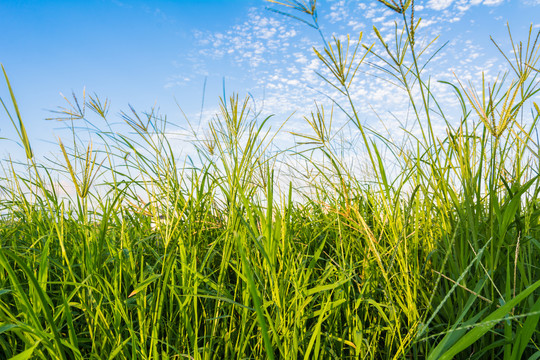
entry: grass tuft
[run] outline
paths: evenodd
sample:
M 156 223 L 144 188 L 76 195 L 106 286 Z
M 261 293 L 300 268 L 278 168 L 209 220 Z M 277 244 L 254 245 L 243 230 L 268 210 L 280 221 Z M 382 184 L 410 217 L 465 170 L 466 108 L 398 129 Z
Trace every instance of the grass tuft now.
M 293 134 L 298 141 L 285 151 L 274 151 L 283 125 L 270 127 L 275 120 L 254 111 L 249 98 L 222 98 L 219 112 L 202 132 L 192 123 L 194 155 L 183 160 L 170 135 L 171 123 L 154 109 L 142 113 L 131 107 L 121 114 L 120 128 L 109 117 L 110 100 L 92 96 L 75 97 L 56 114 L 71 128 L 71 139 L 59 140 L 61 156 L 39 161 L 35 158 L 5 70 L 4 75 L 16 116 L 1 101 L 26 153 L 26 167 L 10 159 L 2 164 L 0 195 L 0 358 L 205 359 L 386 359 L 427 358 L 431 359 L 536 358 L 540 355 L 540 266 L 539 142 L 534 141 L 540 112 L 537 104 L 539 45 L 531 27 L 526 44 L 512 42 L 508 73 L 477 89 L 470 83 L 440 81 L 453 90 L 460 107 L 457 120 L 444 110 L 424 72 L 437 52 L 433 41 L 414 41 L 422 35 L 414 16 L 414 1 L 379 1 L 401 18 L 393 39 L 385 39 L 375 27 L 376 44 L 364 44 L 362 35 L 328 41 L 318 24 L 316 1 L 273 1 L 273 12 L 307 24 L 321 35 L 321 46 L 313 52 L 328 71 L 321 75 L 334 97 L 329 107 L 318 103 L 305 118 L 310 132 Z M 403 130 L 400 145 L 364 124 L 353 86 L 366 66 L 408 97 L 416 131 Z M 331 122 L 339 111 L 359 134 L 354 150 L 363 158 L 364 172 L 346 160 L 347 127 L 337 128 Z M 443 122 L 445 132 L 434 130 Z

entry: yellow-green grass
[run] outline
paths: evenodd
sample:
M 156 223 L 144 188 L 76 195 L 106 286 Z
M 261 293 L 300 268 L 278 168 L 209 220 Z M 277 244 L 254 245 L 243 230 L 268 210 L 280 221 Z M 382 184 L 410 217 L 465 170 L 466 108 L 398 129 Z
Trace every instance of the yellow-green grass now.
M 334 100 L 335 111 L 343 111 L 361 135 L 358 153 L 365 154 L 367 173 L 358 175 L 342 158 L 328 112 L 318 105 L 306 120 L 313 130 L 310 134 L 295 134 L 299 142 L 280 154 L 270 151 L 281 129 L 269 131 L 269 118 L 262 119 L 251 111 L 248 100 L 222 99 L 221 110 L 203 137 L 194 138 L 198 161 L 180 163 L 178 151 L 170 142 L 167 121 L 153 112 L 122 114 L 130 132 L 113 132 L 107 111 L 109 102 L 86 96 L 63 115 L 87 126 L 100 146 L 73 136 L 70 143 L 59 141 L 59 161 L 36 162 L 5 71 L 11 104 L 2 102 L 18 133 L 27 155 L 26 163 L 5 162 L 1 181 L 0 264 L 0 358 L 123 359 L 306 359 L 475 358 L 533 359 L 540 357 L 538 322 L 540 315 L 540 257 L 539 148 L 535 138 L 539 109 L 534 100 L 538 90 L 539 45 L 532 33 L 525 45 L 514 44 L 509 75 L 476 91 L 458 81 L 450 85 L 463 109 L 459 126 L 451 126 L 422 72 L 429 52 L 415 42 L 418 21 L 412 14 L 413 2 L 381 2 L 403 17 L 403 28 L 389 45 L 378 35 L 380 44 L 325 39 L 317 23 L 316 3 L 291 0 L 278 3 L 275 11 L 301 19 L 321 33 L 322 45 L 315 53 L 331 75 L 324 80 L 342 95 Z M 363 125 L 349 88 L 368 58 L 385 62 L 380 70 L 408 93 L 419 136 L 404 132 L 401 147 Z M 296 164 L 307 163 L 311 172 L 303 177 L 280 171 L 283 156 Z M 71 181 L 74 191 L 65 196 L 55 188 L 56 171 Z M 444 137 L 434 133 L 435 117 L 447 123 Z M 103 120 L 103 129 L 89 123 L 87 108 Z

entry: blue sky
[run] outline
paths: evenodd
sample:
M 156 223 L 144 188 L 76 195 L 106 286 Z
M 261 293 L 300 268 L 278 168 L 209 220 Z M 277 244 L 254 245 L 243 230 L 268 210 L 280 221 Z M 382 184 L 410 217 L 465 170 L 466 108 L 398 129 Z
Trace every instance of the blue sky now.
M 183 126 L 185 121 L 177 103 L 192 121 L 199 120 L 204 83 L 207 79 L 203 117 L 206 121 L 217 111 L 218 97 L 222 95 L 224 82 L 227 95 L 237 92 L 241 95 L 252 94 L 259 107 L 267 114 L 276 114 L 274 121 L 278 124 L 294 113 L 285 130 L 306 129 L 301 117 L 314 110 L 314 99 L 322 103 L 328 100 L 316 90 L 331 91 L 314 72 L 323 70 L 311 50 L 313 46 L 321 48 L 320 38 L 313 29 L 264 9 L 273 5 L 262 0 L 136 1 L 101 0 L 75 1 L 22 1 L 2 0 L 0 4 L 0 61 L 7 70 L 34 148 L 43 153 L 59 148 L 51 143 L 61 132 L 62 123 L 43 120 L 52 116 L 50 112 L 65 104 L 60 93 L 69 96 L 72 91 L 80 97 L 84 91 L 112 100 L 111 115 L 113 119 L 130 104 L 143 111 L 156 106 L 176 124 Z M 508 50 L 507 21 L 516 40 L 524 40 L 530 25 L 540 31 L 540 0 L 429 0 L 416 2 L 416 16 L 424 19 L 417 41 L 426 41 L 439 34 L 438 45 L 449 42 L 434 60 L 430 73 L 435 79 L 452 80 L 454 73 L 463 80 L 477 80 L 482 70 L 490 80 L 507 67 L 489 39 L 490 34 Z M 376 1 L 319 0 L 318 4 L 320 23 L 324 34 L 357 38 L 359 31 L 364 31 L 364 43 L 375 41 L 372 26 L 378 26 L 385 37 L 390 34 L 398 17 Z M 394 88 L 376 78 L 364 74 L 358 77 L 354 89 L 361 106 L 363 120 L 373 125 L 382 118 L 388 128 L 396 127 L 404 99 Z M 0 137 L 16 138 L 5 114 L 0 111 Z M 14 152 L 13 143 L 0 139 L 0 153 L 2 157 Z M 5 100 L 9 99 L 3 80 L 0 84 L 0 96 Z

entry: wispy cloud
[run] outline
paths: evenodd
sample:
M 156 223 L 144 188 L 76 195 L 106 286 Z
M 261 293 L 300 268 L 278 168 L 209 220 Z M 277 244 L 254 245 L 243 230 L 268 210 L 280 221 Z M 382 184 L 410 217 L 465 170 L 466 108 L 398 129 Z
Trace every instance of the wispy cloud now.
M 333 99 L 347 106 L 340 94 L 321 78 L 332 76 L 315 55 L 311 48 L 323 49 L 323 45 L 316 31 L 299 25 L 290 19 L 265 11 L 261 8 L 251 8 L 247 20 L 223 32 L 197 32 L 198 46 L 197 59 L 215 59 L 229 63 L 232 67 L 242 69 L 244 80 L 248 80 L 250 85 L 248 89 L 264 107 L 265 112 L 277 114 L 281 119 L 293 114 L 285 129 L 307 129 L 302 119 L 314 106 L 315 102 L 331 108 Z M 362 65 L 350 90 L 353 99 L 356 103 L 360 121 L 365 122 L 376 128 L 386 128 L 390 133 L 403 126 L 414 133 L 412 126 L 413 109 L 409 106 L 409 95 L 395 84 L 396 80 L 376 69 L 387 66 L 379 59 L 369 56 L 366 64 Z M 454 37 L 444 49 L 435 55 L 440 44 L 435 43 L 422 54 L 423 61 L 435 56 L 424 71 L 425 79 L 431 78 L 431 90 L 441 98 L 441 105 L 457 108 L 458 104 L 451 87 L 435 82 L 439 80 L 454 81 L 456 77 L 473 83 L 484 76 L 487 81 L 493 81 L 506 66 L 499 60 L 487 55 L 477 41 L 468 38 L 465 33 Z M 321 8 L 321 24 L 325 33 L 343 39 L 345 34 L 365 31 L 364 42 L 368 44 L 376 43 L 377 39 L 371 29 L 373 25 L 378 27 L 386 41 L 394 39 L 396 28 L 401 31 L 400 16 L 374 2 L 354 4 L 343 0 L 329 1 L 328 12 Z M 425 17 L 418 31 L 417 49 L 423 49 L 432 40 L 433 34 L 448 32 L 473 6 L 493 6 L 502 4 L 503 0 L 431 0 L 416 6 L 416 17 Z M 336 110 L 336 120 L 339 126 L 348 120 Z M 420 94 L 417 88 L 412 96 L 418 98 Z M 385 54 L 383 47 L 377 47 L 380 53 Z M 437 128 L 442 132 L 445 128 L 441 125 Z M 183 81 L 180 77 L 171 81 Z
M 451 6 L 454 1 L 455 0 L 430 0 L 427 5 L 429 7 L 434 10 L 438 10 L 438 11 L 446 9 Z
M 261 10 L 253 8 L 248 12 L 248 20 L 224 32 L 212 33 L 201 31 L 194 32 L 200 46 L 199 55 L 203 57 L 210 57 L 214 59 L 222 59 L 226 56 L 236 64 L 240 66 L 248 66 L 251 68 L 256 68 L 268 61 L 272 61 L 273 55 L 282 52 L 286 52 L 290 47 L 290 40 L 296 36 L 296 31 L 294 28 L 286 27 L 282 21 L 266 16 L 262 15 Z

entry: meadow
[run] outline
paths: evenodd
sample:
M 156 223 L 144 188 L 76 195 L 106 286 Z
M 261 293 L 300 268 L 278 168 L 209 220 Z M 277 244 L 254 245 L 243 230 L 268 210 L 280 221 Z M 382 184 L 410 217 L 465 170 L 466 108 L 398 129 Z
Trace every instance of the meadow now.
M 293 134 L 298 141 L 285 150 L 275 151 L 273 145 L 282 130 L 275 118 L 261 116 L 251 108 L 251 99 L 234 95 L 221 101 L 221 109 L 203 133 L 194 134 L 192 144 L 197 150 L 197 161 L 182 158 L 168 135 L 170 123 L 156 112 L 140 113 L 131 108 L 120 117 L 127 132 L 117 132 L 108 112 L 109 101 L 95 96 L 74 97 L 60 113 L 72 130 L 70 140 L 58 141 L 58 156 L 38 163 L 19 111 L 6 70 L 1 66 L 10 97 L 2 100 L 4 115 L 16 128 L 27 159 L 3 161 L 0 188 L 0 358 L 27 359 L 454 359 L 540 359 L 540 211 L 539 148 L 537 135 L 540 43 L 532 28 L 523 43 L 512 39 L 512 50 L 500 53 L 508 62 L 508 72 L 492 83 L 480 81 L 480 89 L 462 81 L 446 82 L 459 105 L 459 121 L 452 121 L 432 90 L 433 80 L 423 74 L 434 53 L 432 41 L 422 41 L 413 2 L 379 1 L 398 17 L 394 39 L 386 41 L 374 27 L 379 43 L 325 37 L 318 24 L 316 1 L 274 1 L 274 11 L 300 20 L 321 33 L 321 43 L 314 53 L 327 70 L 324 80 L 339 97 L 332 98 L 333 110 L 318 104 L 305 118 L 312 131 Z M 351 86 L 369 64 L 408 95 L 416 132 L 402 131 L 400 145 L 363 123 Z M 367 165 L 361 174 L 344 158 L 338 130 L 332 127 L 332 112 L 342 112 L 359 135 L 356 151 Z M 436 120 L 446 127 L 442 136 L 435 131 Z M 58 173 L 74 190 L 63 189 Z M 91 134 L 92 142 L 79 134 Z

